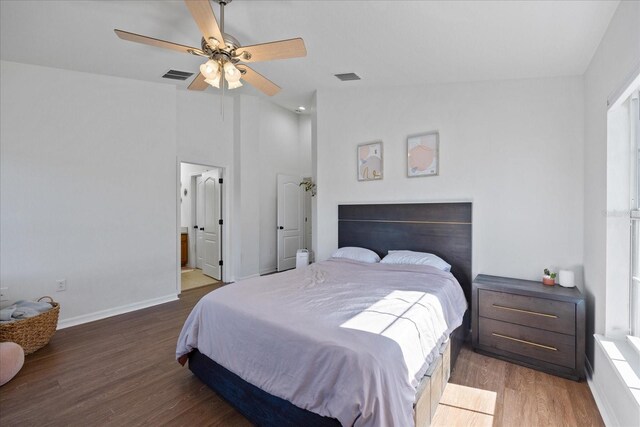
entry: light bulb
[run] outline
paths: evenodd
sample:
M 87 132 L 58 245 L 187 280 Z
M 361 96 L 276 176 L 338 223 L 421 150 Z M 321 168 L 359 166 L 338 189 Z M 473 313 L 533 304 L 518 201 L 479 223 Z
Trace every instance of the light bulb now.
M 243 86 L 243 85 L 239 79 L 238 81 L 231 82 L 233 81 L 228 81 L 228 88 L 231 89 L 239 88 L 239 87 Z
M 230 62 L 227 62 L 224 64 L 225 78 L 229 83 L 233 82 L 237 82 L 241 79 L 242 73 L 236 68 L 234 64 Z
M 210 85 L 216 88 L 220 88 L 220 77 L 219 74 L 216 78 L 212 79 L 205 79 L 205 82 Z
M 206 63 L 201 65 L 200 67 L 200 71 L 206 79 L 215 79 L 219 74 L 219 65 L 216 61 L 212 60 L 208 60 Z

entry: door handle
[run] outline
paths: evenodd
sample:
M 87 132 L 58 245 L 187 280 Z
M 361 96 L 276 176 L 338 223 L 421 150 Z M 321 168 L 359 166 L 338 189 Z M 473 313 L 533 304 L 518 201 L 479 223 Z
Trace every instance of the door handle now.
M 199 226 L 195 225 L 192 227 L 197 230 L 199 228 L 197 227 Z
M 283 226 L 279 226 L 278 228 L 279 230 L 283 230 L 285 228 Z
M 200 231 L 204 231 L 204 228 L 200 228 Z

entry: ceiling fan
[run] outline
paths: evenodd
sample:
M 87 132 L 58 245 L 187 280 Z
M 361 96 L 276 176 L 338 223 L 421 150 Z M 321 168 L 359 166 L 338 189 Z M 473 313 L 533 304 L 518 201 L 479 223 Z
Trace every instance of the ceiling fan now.
M 269 96 L 273 96 L 280 91 L 280 87 L 245 64 L 255 62 L 302 57 L 306 56 L 306 49 L 302 38 L 297 38 L 266 43 L 247 46 L 243 46 L 232 36 L 224 32 L 224 7 L 233 0 L 215 0 L 220 6 L 220 26 L 218 23 L 209 0 L 185 0 L 186 5 L 203 35 L 200 48 L 191 47 L 133 33 L 117 29 L 114 30 L 117 36 L 121 39 L 199 56 L 208 59 L 205 63 L 200 66 L 200 71 L 187 89 L 204 91 L 209 85 L 224 90 L 224 84 L 226 80 L 228 89 L 232 89 L 242 86 L 241 79 L 250 84 Z

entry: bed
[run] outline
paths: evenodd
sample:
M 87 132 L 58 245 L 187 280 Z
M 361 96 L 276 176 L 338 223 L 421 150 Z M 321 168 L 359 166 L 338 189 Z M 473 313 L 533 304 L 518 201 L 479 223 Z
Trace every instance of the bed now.
M 471 267 L 471 203 L 445 203 L 441 204 L 364 205 L 339 205 L 339 246 L 369 247 L 381 255 L 392 249 L 420 250 L 433 253 L 447 260 L 452 265 L 451 274 L 429 266 L 369 264 L 343 259 L 334 259 L 314 264 L 306 268 L 244 281 L 217 290 L 201 299 L 188 318 L 178 341 L 176 356 L 183 360 L 188 357 L 190 370 L 254 423 L 260 425 L 360 425 L 364 426 L 424 424 L 418 416 L 422 406 L 432 406 L 435 393 L 428 392 L 425 404 L 425 378 L 433 378 L 435 366 L 440 374 L 453 365 L 460 345 L 468 330 L 467 298 L 469 294 Z

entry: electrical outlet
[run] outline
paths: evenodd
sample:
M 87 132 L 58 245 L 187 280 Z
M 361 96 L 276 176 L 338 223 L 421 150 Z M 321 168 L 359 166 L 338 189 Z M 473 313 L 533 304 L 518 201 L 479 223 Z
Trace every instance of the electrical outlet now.
M 56 291 L 60 292 L 61 291 L 66 291 L 67 289 L 67 283 L 66 279 L 59 279 L 61 280 L 56 280 Z

